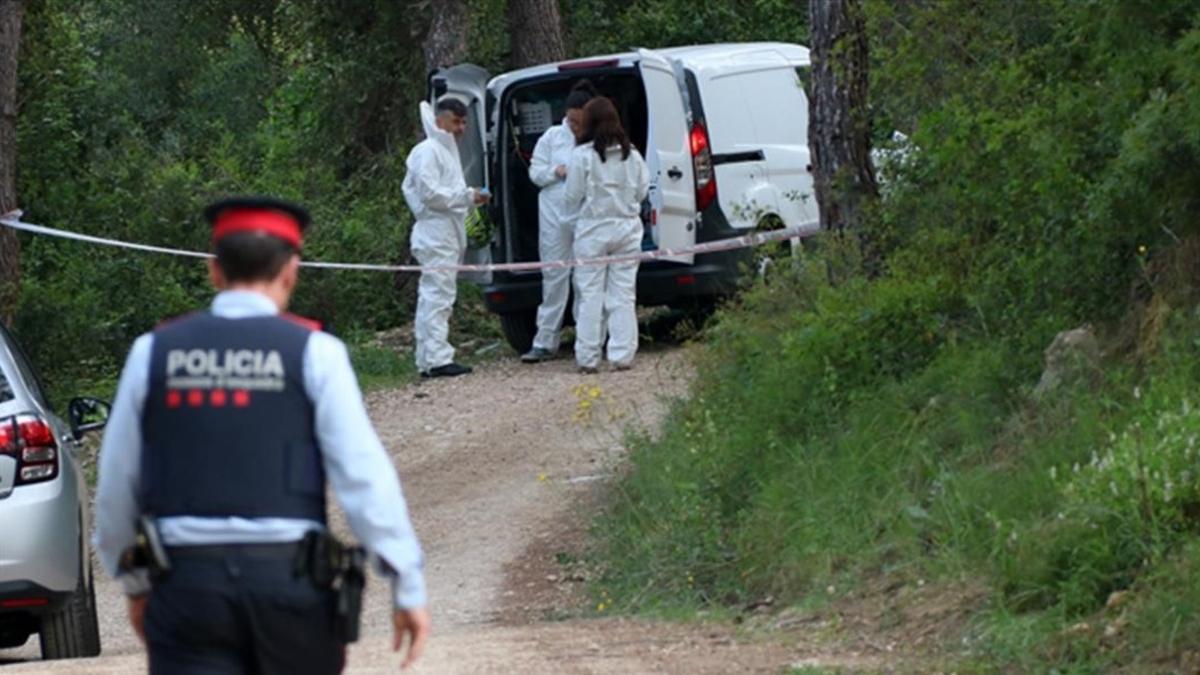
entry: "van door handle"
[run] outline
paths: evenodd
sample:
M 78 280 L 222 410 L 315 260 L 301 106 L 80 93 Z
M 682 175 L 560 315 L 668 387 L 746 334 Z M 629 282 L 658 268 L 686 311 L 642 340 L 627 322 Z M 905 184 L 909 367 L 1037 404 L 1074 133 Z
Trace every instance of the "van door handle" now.
M 676 180 L 680 180 L 683 176 L 683 172 L 676 166 L 668 170 L 667 174 L 671 179 Z

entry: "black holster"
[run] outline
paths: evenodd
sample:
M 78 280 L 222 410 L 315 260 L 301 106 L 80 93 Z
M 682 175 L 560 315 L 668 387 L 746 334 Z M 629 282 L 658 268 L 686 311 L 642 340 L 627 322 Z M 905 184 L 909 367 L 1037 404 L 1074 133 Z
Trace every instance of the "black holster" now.
M 141 515 L 135 524 L 135 543 L 122 552 L 119 562 L 120 571 L 147 570 L 152 582 L 161 581 L 171 570 L 171 564 L 157 527 L 156 521 L 149 515 Z
M 293 571 L 297 576 L 307 576 L 318 589 L 333 591 L 335 597 L 333 622 L 336 638 L 347 643 L 356 641 L 359 636 L 359 627 L 365 583 L 366 552 L 362 547 L 345 545 L 326 532 L 310 531 L 301 542 L 294 560 Z

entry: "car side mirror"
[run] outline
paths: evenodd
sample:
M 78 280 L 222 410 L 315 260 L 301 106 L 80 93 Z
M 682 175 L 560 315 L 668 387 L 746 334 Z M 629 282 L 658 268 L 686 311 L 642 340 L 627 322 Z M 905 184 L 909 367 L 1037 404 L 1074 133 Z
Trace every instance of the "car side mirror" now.
M 88 432 L 99 430 L 105 426 L 111 411 L 111 407 L 109 403 L 102 400 L 88 397 L 78 397 L 70 400 L 68 407 L 68 415 L 72 432 L 75 438 L 79 439 Z

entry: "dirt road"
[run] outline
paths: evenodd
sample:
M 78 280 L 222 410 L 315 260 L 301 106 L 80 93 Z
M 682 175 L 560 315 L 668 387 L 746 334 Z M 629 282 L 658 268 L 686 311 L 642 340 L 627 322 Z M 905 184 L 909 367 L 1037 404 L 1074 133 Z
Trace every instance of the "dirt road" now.
M 372 418 L 402 477 L 414 522 L 425 550 L 436 633 L 418 673 L 680 673 L 783 672 L 795 657 L 778 645 L 736 640 L 728 626 L 684 625 L 588 617 L 581 585 L 557 565 L 556 554 L 578 552 L 590 496 L 624 458 L 624 434 L 628 429 L 655 430 L 670 400 L 684 393 L 691 371 L 682 349 L 671 349 L 641 354 L 634 371 L 586 376 L 575 374 L 571 359 L 530 366 L 507 360 L 488 364 L 469 377 L 426 382 L 367 396 Z M 38 662 L 36 638 L 20 649 L 0 651 L 0 663 L 17 660 L 3 667 L 3 673 L 131 673 L 145 671 L 142 650 L 125 622 L 123 599 L 117 586 L 104 578 L 97 587 L 104 655 L 97 659 L 52 663 Z M 398 660 L 391 652 L 388 596 L 377 579 L 368 589 L 362 640 L 349 649 L 348 673 L 396 672 Z

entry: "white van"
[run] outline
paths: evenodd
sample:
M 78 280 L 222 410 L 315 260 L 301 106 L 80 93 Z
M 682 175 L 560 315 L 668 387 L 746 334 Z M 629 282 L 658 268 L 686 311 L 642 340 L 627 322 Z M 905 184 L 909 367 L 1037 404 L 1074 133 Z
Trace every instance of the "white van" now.
M 430 76 L 431 98 L 448 93 L 463 99 L 472 111 L 468 129 L 459 146 L 465 175 L 469 185 L 487 185 L 495 196 L 489 213 L 497 228 L 489 248 L 470 252 L 472 261 L 525 262 L 538 260 L 538 189 L 528 178 L 528 165 L 537 140 L 546 129 L 564 118 L 566 97 L 573 84 L 584 77 L 615 102 L 633 142 L 648 160 L 651 184 L 643 249 L 674 248 L 744 234 L 757 228 L 799 227 L 816 219 L 807 138 L 808 105 L 803 84 L 810 64 L 807 48 L 783 43 L 740 43 L 645 50 L 537 66 L 493 76 L 478 66 L 465 64 L 439 70 Z M 683 305 L 711 300 L 732 290 L 747 258 L 745 250 L 696 256 L 683 255 L 641 264 L 638 281 L 638 302 L 645 305 Z M 535 332 L 535 315 L 541 296 L 539 272 L 498 272 L 481 277 L 487 306 L 500 315 L 507 341 L 519 352 L 528 350 Z

